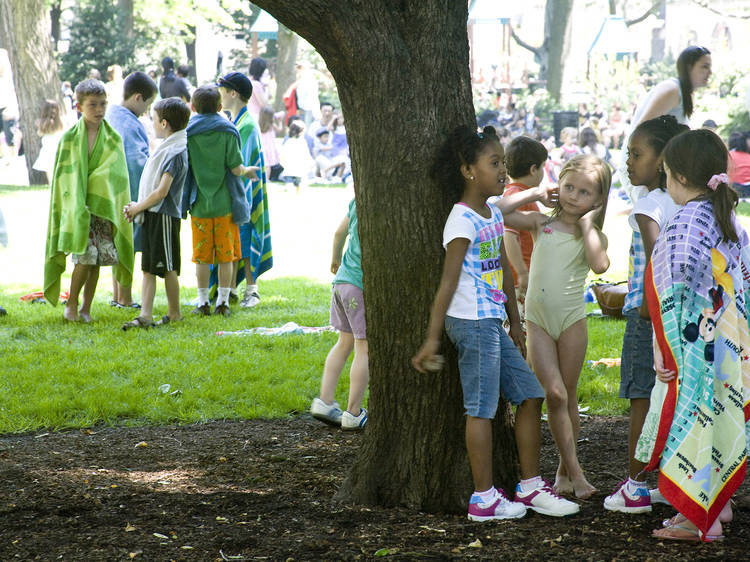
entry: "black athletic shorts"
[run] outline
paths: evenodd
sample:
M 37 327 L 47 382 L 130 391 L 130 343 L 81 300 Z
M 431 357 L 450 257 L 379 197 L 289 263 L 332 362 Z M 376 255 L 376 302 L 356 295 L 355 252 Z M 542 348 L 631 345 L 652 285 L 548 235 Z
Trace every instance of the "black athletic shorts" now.
M 179 276 L 181 263 L 180 250 L 180 219 L 163 214 L 145 211 L 142 226 L 142 242 L 143 246 L 142 259 L 142 271 L 164 278 L 166 272 L 175 271 Z

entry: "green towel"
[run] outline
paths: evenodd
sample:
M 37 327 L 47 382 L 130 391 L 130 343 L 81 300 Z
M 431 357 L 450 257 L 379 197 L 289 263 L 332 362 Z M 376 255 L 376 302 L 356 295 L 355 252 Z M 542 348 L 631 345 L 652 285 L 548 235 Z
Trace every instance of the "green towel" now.
M 123 209 L 130 201 L 128 173 L 121 137 L 104 119 L 101 124 L 92 152 L 88 155 L 87 133 L 84 120 L 80 119 L 72 128 L 65 132 L 58 147 L 52 180 L 48 230 L 46 245 L 44 276 L 44 294 L 49 303 L 56 305 L 59 299 L 60 279 L 66 268 L 66 257 L 68 253 L 83 254 L 88 242 L 90 218 L 92 214 L 107 220 L 113 224 L 113 236 L 119 263 L 113 267 L 113 275 L 121 285 L 131 286 L 134 262 L 133 235 L 132 225 L 124 218 Z

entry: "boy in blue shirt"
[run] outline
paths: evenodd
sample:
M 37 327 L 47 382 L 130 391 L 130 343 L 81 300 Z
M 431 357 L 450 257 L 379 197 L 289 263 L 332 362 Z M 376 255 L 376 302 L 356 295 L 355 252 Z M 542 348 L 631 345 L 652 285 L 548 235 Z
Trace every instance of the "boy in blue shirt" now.
M 125 78 L 123 85 L 123 102 L 119 105 L 111 104 L 106 114 L 106 119 L 122 138 L 127 163 L 130 194 L 131 201 L 137 201 L 140 178 L 149 155 L 149 140 L 144 126 L 138 118 L 146 112 L 156 96 L 157 88 L 156 83 L 146 74 L 142 72 L 133 72 Z M 132 301 L 131 287 L 122 286 L 113 278 L 113 298 L 110 305 L 120 308 L 128 307 L 135 308 L 141 307 Z M 134 228 L 134 248 L 136 252 L 142 250 L 140 225 L 136 224 Z

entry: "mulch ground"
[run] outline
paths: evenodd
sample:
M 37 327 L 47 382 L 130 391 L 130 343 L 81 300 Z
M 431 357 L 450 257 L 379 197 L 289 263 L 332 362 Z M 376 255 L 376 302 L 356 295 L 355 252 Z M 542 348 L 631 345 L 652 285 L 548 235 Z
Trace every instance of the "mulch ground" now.
M 659 504 L 651 514 L 630 516 L 605 512 L 600 504 L 625 472 L 626 418 L 592 418 L 583 422 L 580 457 L 590 479 L 600 490 L 575 517 L 556 519 L 533 514 L 514 522 L 471 523 L 463 516 L 420 513 L 401 508 L 389 509 L 338 504 L 331 499 L 347 474 L 362 436 L 341 433 L 304 416 L 290 420 L 214 422 L 199 425 L 126 428 L 94 428 L 90 430 L 0 436 L 0 560 L 364 560 L 380 556 L 402 560 L 548 560 L 747 560 L 750 541 L 750 490 L 745 483 L 737 496 L 734 522 L 725 527 L 726 540 L 711 544 L 674 543 L 655 540 L 649 535 L 672 510 Z M 545 428 L 542 473 L 552 476 L 556 463 L 553 442 Z

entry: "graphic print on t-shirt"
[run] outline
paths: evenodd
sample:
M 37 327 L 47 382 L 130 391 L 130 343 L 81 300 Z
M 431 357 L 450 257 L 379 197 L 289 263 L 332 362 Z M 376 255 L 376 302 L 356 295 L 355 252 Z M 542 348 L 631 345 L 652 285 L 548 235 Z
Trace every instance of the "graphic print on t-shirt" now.
M 494 301 L 501 304 L 505 302 L 506 298 L 502 290 L 502 284 L 503 274 L 500 257 L 500 251 L 503 232 L 503 223 L 497 222 L 479 230 L 479 255 L 480 275 L 483 281 L 487 283 L 490 287 L 489 291 L 491 296 Z

